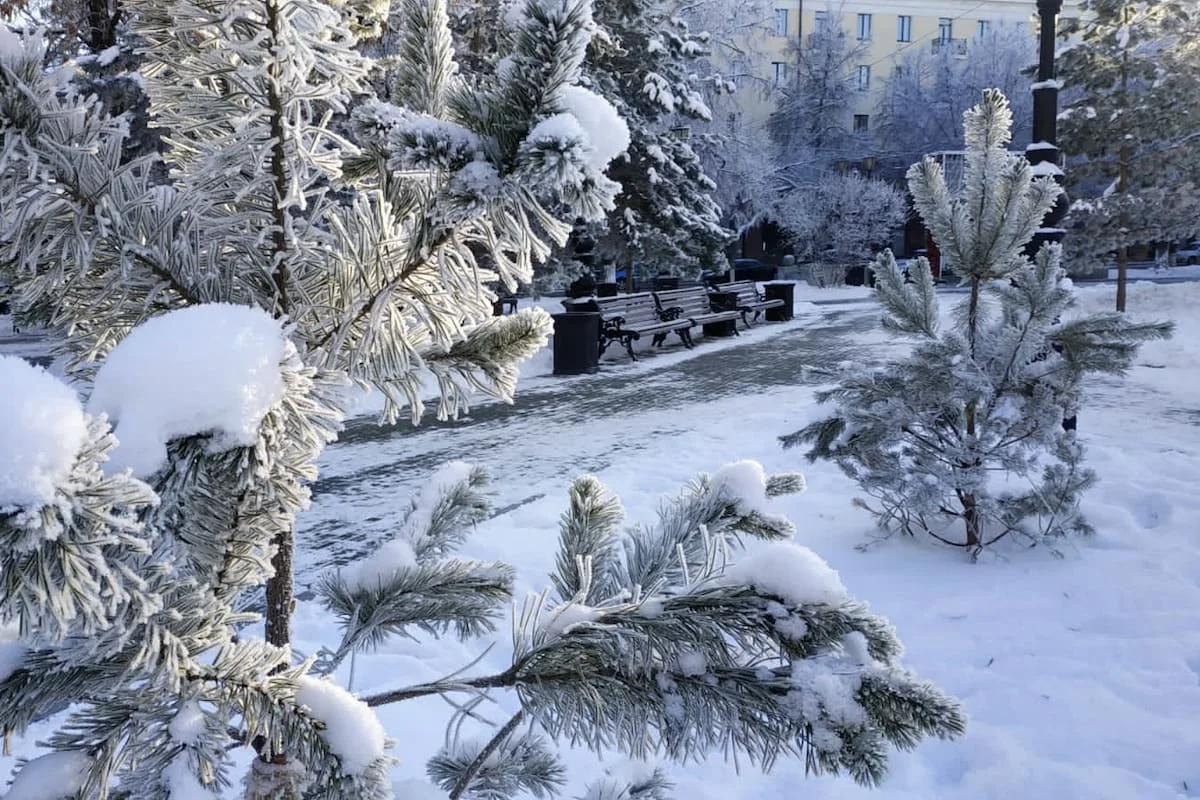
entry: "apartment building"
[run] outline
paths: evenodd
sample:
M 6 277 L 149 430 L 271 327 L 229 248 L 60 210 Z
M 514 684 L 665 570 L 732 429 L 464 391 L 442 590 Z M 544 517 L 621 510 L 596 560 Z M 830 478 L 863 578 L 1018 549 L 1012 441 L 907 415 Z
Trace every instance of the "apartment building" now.
M 802 38 L 839 21 L 846 33 L 864 45 L 860 63 L 854 65 L 854 78 L 861 93 L 853 111 L 852 127 L 859 132 L 869 132 L 879 92 L 896 63 L 917 47 L 937 52 L 946 48 L 965 55 L 972 41 L 986 34 L 991 26 L 1001 24 L 1023 24 L 1029 26 L 1031 51 L 1036 52 L 1037 11 L 1035 0 L 892 0 L 887 3 L 869 0 L 845 0 L 838 2 L 823 0 L 776 0 L 768 40 L 758 44 L 768 53 L 763 78 L 770 83 L 784 83 L 795 56 L 795 46 Z M 774 104 L 764 93 L 745 92 L 739 103 L 747 121 L 765 119 Z M 1070 16 L 1077 3 L 1069 0 L 1064 5 L 1064 14 Z

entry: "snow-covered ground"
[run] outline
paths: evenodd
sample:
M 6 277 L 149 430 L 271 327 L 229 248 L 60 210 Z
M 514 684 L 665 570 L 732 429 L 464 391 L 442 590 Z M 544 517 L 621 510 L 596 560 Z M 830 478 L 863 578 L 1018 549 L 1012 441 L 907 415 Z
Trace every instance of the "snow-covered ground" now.
M 598 474 L 620 496 L 631 521 L 648 519 L 662 493 L 675 493 L 692 475 L 741 458 L 758 459 L 771 471 L 802 469 L 810 489 L 776 505 L 797 523 L 799 540 L 827 558 L 851 591 L 896 624 L 912 668 L 962 700 L 971 719 L 966 737 L 956 742 L 931 742 L 893 758 L 891 774 L 879 790 L 860 789 L 847 779 L 804 779 L 803 763 L 781 762 L 769 777 L 747 770 L 740 774 L 719 759 L 672 770 L 680 800 L 781 800 L 797 796 L 824 799 L 945 800 L 1148 800 L 1200 796 L 1200 492 L 1200 295 L 1200 284 L 1131 285 L 1130 313 L 1177 321 L 1175 339 L 1146 346 L 1126 380 L 1095 380 L 1079 428 L 1102 482 L 1084 500 L 1098 536 L 1054 554 L 1039 550 L 998 549 L 979 564 L 966 563 L 961 553 L 899 538 L 873 544 L 870 517 L 850 504 L 856 487 L 829 463 L 806 464 L 798 451 L 781 451 L 776 436 L 794 431 L 821 413 L 810 385 L 782 386 L 712 398 L 698 396 L 680 405 L 623 409 L 590 421 L 515 419 L 505 451 L 476 454 L 496 472 L 495 504 L 512 508 L 481 525 L 466 553 L 510 562 L 519 568 L 519 592 L 541 591 L 553 563 L 558 517 L 565 507 L 564 452 L 620 451 Z M 353 691 L 367 693 L 432 680 L 459 669 L 480 655 L 488 641 L 434 641 L 420 635 L 356 659 Z M 631 381 L 652 380 L 655 367 L 699 357 L 713 348 L 742 348 L 748 361 L 767 338 L 830 326 L 844 308 L 806 304 L 831 294 L 800 286 L 797 322 L 763 327 L 740 339 L 705 343 L 692 352 L 675 347 L 635 364 L 616 358 L 601 371 Z M 397 744 L 397 781 L 423 778 L 424 760 L 438 748 L 451 709 L 438 699 L 423 699 L 381 708 L 380 717 Z M 329 620 L 315 603 L 301 603 L 297 613 L 298 649 L 306 653 L 337 639 Z M 603 385 L 591 376 L 552 378 L 547 352 L 526 364 L 527 389 L 570 392 Z M 401 446 L 392 440 L 333 446 L 323 460 L 327 473 L 351 476 L 372 448 Z M 845 342 L 871 358 L 900 344 L 871 325 L 871 307 L 854 304 L 862 328 Z M 571 751 L 572 784 L 567 795 L 620 759 Z M 317 496 L 313 516 L 344 513 L 346 535 L 353 534 L 357 514 L 336 491 Z M 503 627 L 495 647 L 469 673 L 488 674 L 506 667 L 507 629 Z M 1097 311 L 1111 307 L 1115 286 L 1081 287 L 1081 302 Z M 501 693 L 483 713 L 499 722 L 515 706 Z M 375 500 L 400 505 L 409 497 L 378 486 Z M 458 433 L 447 427 L 435 435 L 451 444 Z M 13 743 L 15 756 L 32 752 L 27 741 Z M 351 673 L 348 664 L 338 674 L 344 686 Z M 654 434 L 655 447 L 636 446 Z M 537 436 L 539 423 L 553 435 Z
M 696 470 L 712 470 L 735 458 L 758 458 L 769 470 L 804 469 L 810 491 L 779 503 L 798 525 L 800 539 L 830 560 L 850 590 L 893 620 L 906 644 L 910 666 L 962 699 L 972 720 L 965 739 L 952 743 L 933 742 L 897 757 L 882 789 L 868 792 L 843 779 L 804 779 L 802 764 L 782 762 L 770 776 L 736 772 L 718 759 L 674 771 L 680 798 L 730 799 L 806 797 L 845 800 L 870 796 L 892 800 L 1004 798 L 1130 800 L 1200 796 L 1200 525 L 1200 498 L 1194 489 L 1200 479 L 1200 337 L 1200 285 L 1140 284 L 1130 287 L 1130 313 L 1173 317 L 1180 327 L 1173 341 L 1148 345 L 1126 381 L 1096 381 L 1080 429 L 1103 481 L 1085 500 L 1099 535 L 1062 552 L 1000 550 L 980 564 L 965 563 L 961 555 L 917 541 L 890 540 L 861 552 L 857 547 L 871 540 L 871 519 L 849 504 L 856 487 L 830 464 L 805 464 L 798 453 L 780 451 L 775 436 L 797 429 L 818 413 L 808 386 L 658 411 L 657 421 L 686 418 L 686 429 L 672 432 L 669 449 L 627 450 L 627 458 L 599 474 L 621 497 L 632 521 L 648 518 L 662 493 L 673 493 Z M 497 482 L 501 505 L 538 492 L 546 496 L 482 525 L 471 549 L 479 556 L 503 558 L 519 566 L 524 590 L 537 591 L 550 569 L 566 475 L 535 484 Z M 473 659 L 479 645 L 401 641 L 359 661 L 355 690 L 369 692 L 438 677 Z M 386 728 L 400 741 L 401 775 L 418 778 L 449 710 L 438 700 L 382 709 Z M 573 447 L 607 435 L 610 424 L 644 431 L 652 422 L 640 418 L 578 427 Z M 1082 303 L 1099 311 L 1112 307 L 1113 285 L 1080 288 Z M 569 758 L 578 779 L 597 775 L 602 766 L 588 753 L 573 753 Z M 325 628 L 319 609 L 307 605 L 300 628 L 311 636 Z M 540 458 L 539 443 L 528 449 L 516 440 L 507 456 L 515 462 Z M 478 671 L 503 667 L 504 638 Z M 866 329 L 861 336 L 871 350 L 882 345 L 879 331 Z M 512 699 L 501 697 L 492 718 L 502 721 Z

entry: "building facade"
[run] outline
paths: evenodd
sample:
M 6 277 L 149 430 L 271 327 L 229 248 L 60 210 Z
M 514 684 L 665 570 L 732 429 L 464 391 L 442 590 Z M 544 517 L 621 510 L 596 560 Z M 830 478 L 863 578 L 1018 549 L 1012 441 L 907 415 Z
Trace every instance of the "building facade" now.
M 973 41 L 987 34 L 992 25 L 1024 25 L 1029 27 L 1031 55 L 1036 56 L 1037 13 L 1035 0 L 892 0 L 886 3 L 870 0 L 844 0 L 838 3 L 821 0 L 775 0 L 767 41 L 759 43 L 768 55 L 758 77 L 769 84 L 785 84 L 802 38 L 838 22 L 846 34 L 862 45 L 861 61 L 853 65 L 853 75 L 859 94 L 850 124 L 857 133 L 869 133 L 883 83 L 899 62 L 917 47 L 936 53 L 946 49 L 965 56 Z M 739 102 L 748 121 L 765 119 L 774 106 L 768 93 L 744 92 Z M 1071 16 L 1077 1 L 1064 2 L 1064 16 Z

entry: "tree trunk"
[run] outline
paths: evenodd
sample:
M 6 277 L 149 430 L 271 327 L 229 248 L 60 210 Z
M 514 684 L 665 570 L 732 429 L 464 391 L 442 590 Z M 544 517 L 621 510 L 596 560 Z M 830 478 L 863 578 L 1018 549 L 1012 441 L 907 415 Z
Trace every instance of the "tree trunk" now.
M 86 6 L 87 14 L 88 46 L 92 53 L 97 54 L 116 45 L 116 27 L 120 13 L 117 9 L 110 12 L 109 0 L 87 0 Z
M 1128 68 L 1129 52 L 1127 44 L 1123 49 L 1120 76 L 1120 89 L 1118 102 L 1121 112 L 1119 130 L 1120 139 L 1117 192 L 1121 197 L 1123 203 L 1125 194 L 1128 190 L 1130 151 L 1128 133 Z M 1123 313 L 1126 309 L 1128 258 L 1127 239 L 1127 218 L 1123 208 L 1118 220 L 1119 228 L 1118 234 L 1120 238 L 1117 253 L 1117 262 L 1118 274 L 1117 279 L 1116 310 Z M 1125 26 L 1129 25 L 1130 8 L 1127 4 L 1122 10 Z
M 977 554 L 982 546 L 981 521 L 976 497 L 974 493 L 965 493 L 960 496 L 963 509 L 963 517 L 966 529 L 966 546 L 973 556 Z
M 1126 312 L 1128 259 L 1128 249 L 1126 239 L 1127 218 L 1123 210 L 1119 218 L 1119 231 L 1120 241 L 1117 252 L 1117 264 L 1118 274 L 1117 278 L 1116 311 L 1121 312 Z M 1117 188 L 1117 193 L 1122 195 L 1128 190 L 1128 179 L 1130 152 L 1129 145 L 1123 142 L 1119 150 L 1119 172 Z
M 290 275 L 286 257 L 289 247 L 286 237 L 287 211 L 281 203 L 288 193 L 287 158 L 284 142 L 284 104 L 276 89 L 277 82 L 273 80 L 269 84 L 268 99 L 272 139 L 271 168 L 275 196 L 273 206 L 274 217 L 273 246 L 276 262 L 273 278 L 276 288 L 276 314 L 286 318 L 291 312 L 289 289 Z M 265 633 L 267 642 L 278 647 L 290 646 L 290 620 L 294 605 L 293 590 L 293 532 L 289 530 L 279 534 L 275 539 L 276 553 L 273 559 L 274 574 L 266 585 L 266 612 Z M 268 26 L 274 39 L 279 40 L 279 9 L 277 3 L 270 1 L 267 5 Z M 269 70 L 275 78 L 279 71 L 279 64 L 271 64 Z

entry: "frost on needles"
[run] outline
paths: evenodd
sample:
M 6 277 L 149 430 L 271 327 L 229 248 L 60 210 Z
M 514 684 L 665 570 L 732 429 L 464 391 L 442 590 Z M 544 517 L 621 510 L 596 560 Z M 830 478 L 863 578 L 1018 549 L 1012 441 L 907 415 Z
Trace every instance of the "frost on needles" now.
M 429 763 L 429 776 L 453 797 L 512 797 L 521 790 L 545 797 L 566 780 L 549 740 L 567 741 L 601 753 L 617 751 L 638 759 L 659 756 L 682 762 L 716 752 L 769 769 L 779 758 L 800 757 L 813 773 L 843 773 L 869 785 L 883 778 L 890 748 L 912 748 L 923 736 L 954 737 L 963 731 L 965 721 L 956 703 L 900 666 L 901 647 L 891 626 L 848 595 L 836 572 L 811 551 L 792 541 L 793 524 L 769 510 L 769 499 L 804 488 L 799 474 L 766 476 L 758 464 L 743 462 L 697 478 L 679 496 L 662 502 L 656 520 L 621 531 L 624 515 L 619 501 L 593 476 L 573 481 L 561 523 L 556 565 L 547 590 L 520 603 L 515 611 L 511 664 L 497 674 L 480 673 L 472 664 L 440 681 L 390 690 L 364 699 L 373 706 L 433 695 L 456 697 L 457 717 L 470 715 L 488 693 L 510 689 L 515 713 L 506 723 L 475 737 L 462 736 L 463 719 L 451 720 L 448 746 Z M 322 669 L 333 670 L 348 654 L 413 630 L 470 637 L 491 631 L 509 602 L 514 571 L 506 565 L 465 560 L 453 554 L 473 523 L 489 514 L 481 495 L 484 473 L 463 464 L 449 464 L 440 471 L 415 501 L 397 536 L 364 561 L 326 576 L 319 593 L 344 626 L 342 643 L 324 656 Z M 615 798 L 634 785 L 647 797 L 664 797 L 668 786 L 663 775 L 652 771 L 636 775 L 608 775 L 592 786 L 587 797 Z M 736 555 L 749 540 L 765 540 L 740 562 Z
M 908 184 L 919 214 L 970 291 L 955 307 L 945 328 L 939 323 L 939 304 L 928 262 L 919 258 L 906 283 L 889 251 L 878 258 L 876 295 L 884 311 L 883 328 L 915 339 L 911 355 L 881 365 L 847 366 L 817 399 L 835 404 L 833 415 L 783 439 L 785 446 L 809 444 L 808 459 L 832 458 L 874 501 L 862 501 L 886 532 L 923 533 L 973 553 L 1009 535 L 1035 543 L 1092 531 L 1079 509 L 1080 494 L 1095 482 L 1095 474 L 1083 464 L 1083 445 L 1061 422 L 1081 406 L 1084 377 L 1095 373 L 1120 375 L 1129 368 L 1141 342 L 1170 336 L 1170 324 L 1135 324 L 1118 314 L 1078 315 L 1058 244 L 1043 246 L 1031 261 L 1025 249 L 1061 191 L 1050 178 L 1036 178 L 1024 157 L 1006 150 L 1013 120 L 1005 97 L 989 89 L 980 104 L 964 114 L 966 135 L 964 186 L 960 196 L 951 196 L 941 166 L 929 157 L 908 170 Z

